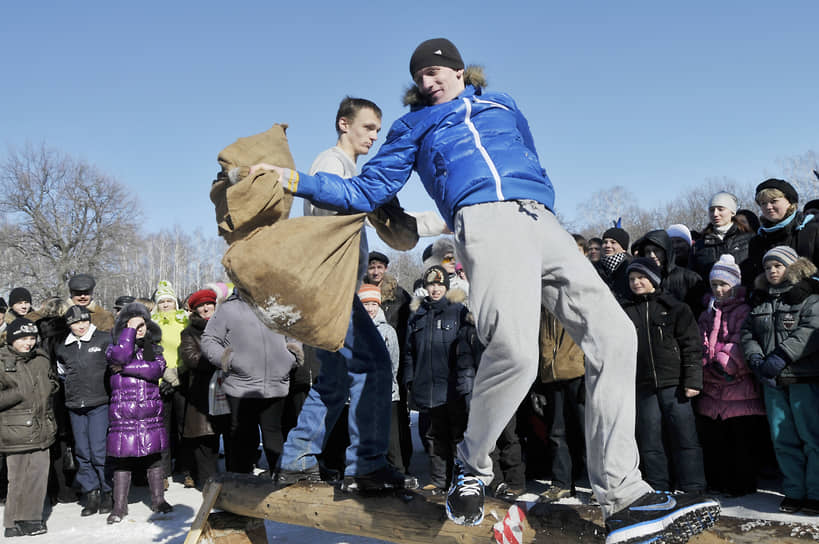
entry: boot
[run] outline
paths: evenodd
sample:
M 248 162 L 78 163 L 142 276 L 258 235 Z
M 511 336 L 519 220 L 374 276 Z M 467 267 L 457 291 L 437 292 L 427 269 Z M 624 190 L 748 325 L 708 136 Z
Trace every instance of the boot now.
M 81 516 L 84 517 L 90 516 L 95 514 L 99 511 L 100 505 L 100 492 L 99 488 L 94 490 L 90 491 L 86 494 L 86 503 L 84 507 L 81 512 Z
M 163 484 L 165 480 L 162 467 L 155 467 L 147 470 L 147 477 L 151 494 L 151 508 L 153 512 L 166 513 L 173 511 L 173 507 L 166 502 L 164 498 L 164 489 Z
M 99 511 L 100 514 L 107 514 L 113 511 L 113 496 L 112 491 L 102 491 L 101 495 Z
M 128 514 L 128 498 L 131 480 L 131 471 L 115 471 L 113 477 L 114 488 L 113 489 L 113 508 L 107 519 L 108 524 L 118 523 Z

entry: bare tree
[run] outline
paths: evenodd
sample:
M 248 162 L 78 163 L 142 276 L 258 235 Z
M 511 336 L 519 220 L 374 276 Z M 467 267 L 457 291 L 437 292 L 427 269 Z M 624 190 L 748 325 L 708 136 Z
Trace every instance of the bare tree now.
M 132 237 L 139 224 L 140 215 L 135 200 L 119 182 L 86 162 L 60 153 L 42 144 L 38 147 L 28 145 L 21 150 L 10 150 L 0 173 L 0 212 L 7 214 L 1 249 L 11 258 L 4 261 L 3 278 L 13 278 L 13 283 L 26 286 L 36 295 L 67 293 L 66 281 L 73 274 L 84 271 L 98 276 L 112 265 L 116 247 Z
M 805 153 L 778 161 L 782 170 L 782 174 L 774 177 L 780 177 L 791 183 L 797 191 L 799 195 L 800 202 L 804 203 L 819 197 L 819 181 L 813 172 L 819 170 L 819 154 L 815 151 L 811 150 Z

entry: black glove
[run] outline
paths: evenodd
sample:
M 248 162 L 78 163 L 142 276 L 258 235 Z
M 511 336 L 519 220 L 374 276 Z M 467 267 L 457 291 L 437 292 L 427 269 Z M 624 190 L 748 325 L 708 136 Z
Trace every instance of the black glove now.
M 173 395 L 175 389 L 167 380 L 162 380 L 159 385 L 160 393 L 162 397 L 169 397 Z
M 530 402 L 532 410 L 538 417 L 543 418 L 545 417 L 545 408 L 548 404 L 546 395 L 537 391 L 534 388 L 530 390 L 529 397 Z

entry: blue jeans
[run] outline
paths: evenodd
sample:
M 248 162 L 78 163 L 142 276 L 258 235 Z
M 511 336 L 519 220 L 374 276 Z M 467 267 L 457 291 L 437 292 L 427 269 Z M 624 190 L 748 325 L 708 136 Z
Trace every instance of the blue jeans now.
M 819 500 L 819 417 L 819 384 L 806 384 L 791 384 L 780 388 L 764 385 L 764 398 L 771 435 L 777 460 L 783 475 L 783 493 L 790 498 Z
M 75 454 L 77 462 L 77 467 L 76 481 L 83 493 L 99 489 L 103 492 L 111 491 L 111 486 L 105 474 L 106 450 L 106 438 L 109 424 L 108 405 L 104 404 L 93 408 L 69 409 L 70 418 L 75 442 Z
M 656 489 L 662 491 L 674 491 L 669 468 L 669 457 L 673 460 L 678 488 L 686 492 L 697 492 L 706 490 L 703 455 L 698 436 L 691 400 L 685 396 L 681 387 L 672 386 L 653 391 L 637 390 L 637 399 L 636 436 L 643 468 L 643 474 L 647 482 Z M 666 448 L 667 444 L 670 449 L 670 455 Z
M 317 466 L 317 456 L 321 454 L 325 443 L 348 399 L 350 404 L 348 421 L 350 444 L 346 452 L 345 476 L 365 475 L 386 465 L 386 453 L 389 445 L 392 381 L 391 363 L 384 341 L 358 298 L 355 296 L 350 323 L 343 348 L 337 352 L 316 350 L 321 364 L 321 372 L 309 393 L 300 413 L 296 427 L 289 432 L 280 460 L 280 469 L 292 471 L 303 471 Z

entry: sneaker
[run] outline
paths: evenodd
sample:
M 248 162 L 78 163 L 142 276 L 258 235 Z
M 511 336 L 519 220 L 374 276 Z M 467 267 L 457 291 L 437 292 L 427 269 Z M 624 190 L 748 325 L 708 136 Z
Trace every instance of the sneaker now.
M 5 528 L 4 535 L 5 538 L 18 537 L 26 536 L 19 527 L 15 526 L 10 528 Z
M 389 465 L 386 465 L 367 474 L 358 476 L 345 476 L 342 481 L 341 490 L 347 492 L 371 492 L 395 489 L 418 489 L 418 483 L 417 478 L 406 475 Z
M 34 536 L 47 533 L 47 529 L 46 524 L 41 520 L 32 520 L 28 521 L 15 521 L 15 526 L 25 535 L 30 536 Z
M 558 485 L 550 485 L 547 489 L 540 494 L 537 502 L 544 503 L 551 503 L 556 502 L 564 498 L 575 496 L 575 492 L 573 488 L 565 488 Z
M 691 537 L 714 525 L 720 515 L 720 505 L 717 500 L 697 494 L 684 494 L 674 495 L 656 491 L 647 493 L 629 506 L 609 517 L 605 522 L 607 534 L 606 544 L 625 543 L 685 543 Z
M 515 503 L 519 495 L 523 494 L 523 491 L 510 488 L 506 482 L 500 482 L 492 493 L 494 497 L 498 499 L 506 502 L 510 502 Z
M 478 525 L 483 521 L 484 513 L 485 484 L 481 479 L 474 475 L 466 472 L 460 462 L 456 460 L 453 467 L 452 483 L 447 494 L 446 507 L 446 514 L 450 520 L 459 525 L 471 526 Z
M 780 502 L 779 510 L 784 513 L 795 513 L 802 509 L 803 505 L 803 499 L 797 499 L 786 497 Z
M 275 476 L 275 481 L 277 485 L 284 486 L 288 486 L 301 481 L 305 481 L 311 483 L 318 483 L 322 482 L 321 474 L 318 465 L 315 465 L 302 471 L 293 471 L 280 469 Z

